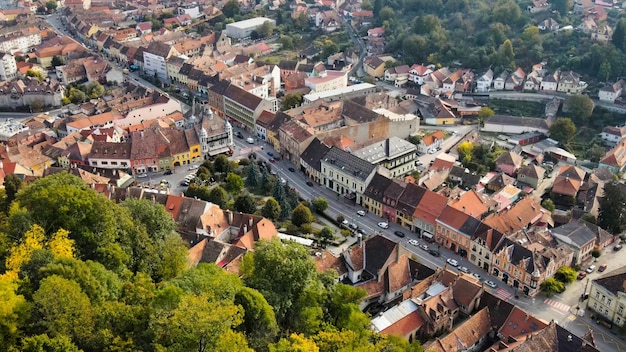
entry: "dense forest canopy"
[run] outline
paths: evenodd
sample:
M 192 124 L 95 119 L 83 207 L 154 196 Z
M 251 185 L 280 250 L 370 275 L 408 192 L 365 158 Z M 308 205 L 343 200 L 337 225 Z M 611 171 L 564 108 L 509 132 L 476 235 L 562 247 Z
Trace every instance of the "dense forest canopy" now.
M 318 273 L 307 249 L 295 243 L 284 244 L 277 240 L 259 243 L 255 251 L 244 258 L 241 278 L 211 264 L 201 264 L 191 269 L 187 267 L 186 248 L 176 231 L 176 224 L 162 205 L 146 200 L 129 199 L 117 204 L 98 194 L 81 180 L 64 172 L 37 180 L 26 186 L 9 177 L 6 190 L 0 194 L 4 209 L 0 237 L 0 350 L 9 351 L 248 351 L 423 351 L 419 343 L 410 344 L 401 338 L 379 335 L 369 329 L 370 318 L 358 308 L 365 294 L 364 290 L 337 283 L 337 272 Z

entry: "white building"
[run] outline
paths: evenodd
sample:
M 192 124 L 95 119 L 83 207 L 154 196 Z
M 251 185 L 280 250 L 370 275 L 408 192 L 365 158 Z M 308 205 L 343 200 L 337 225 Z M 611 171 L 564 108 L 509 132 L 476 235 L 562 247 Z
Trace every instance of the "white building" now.
M 601 137 L 607 144 L 612 145 L 617 144 L 622 138 L 626 137 L 626 126 L 620 126 L 622 127 L 614 126 L 608 126 L 603 128 L 601 135 Z
M 343 99 L 348 99 L 357 96 L 365 95 L 376 92 L 376 86 L 372 84 L 368 83 L 360 83 L 354 85 L 326 91 L 317 93 L 313 93 L 307 94 L 303 96 L 303 100 L 304 104 L 309 104 L 320 99 L 328 101 Z
M 275 26 L 276 22 L 275 20 L 263 17 L 257 17 L 250 19 L 228 24 L 226 26 L 226 32 L 228 37 L 241 39 L 243 38 L 250 37 L 251 33 L 264 23 L 268 21 Z
M 146 74 L 157 77 L 161 80 L 167 80 L 168 76 L 166 61 L 176 52 L 171 45 L 154 41 L 148 47 L 143 53 L 144 63 L 144 70 Z
M 10 54 L 4 54 L 0 59 L 0 80 L 6 81 L 8 80 L 12 80 L 16 77 L 17 71 L 16 62 L 14 56 Z
M 29 48 L 39 45 L 42 43 L 40 31 L 35 27 L 28 29 L 21 32 L 14 32 L 0 37 L 0 52 L 9 53 L 13 53 L 17 51 L 27 52 Z
M 347 72 L 335 71 L 327 71 L 316 77 L 309 77 L 305 78 L 305 86 L 311 89 L 311 93 L 317 93 L 324 92 L 347 87 L 348 81 L 348 77 Z
M 611 85 L 606 86 L 600 89 L 598 94 L 599 100 L 607 102 L 614 103 L 616 99 L 621 97 L 624 83 L 624 81 L 620 79 L 615 83 Z
M 487 92 L 490 90 L 493 80 L 494 72 L 490 69 L 488 69 L 488 71 L 480 77 L 477 79 L 476 92 L 480 92 L 482 93 Z
M 371 144 L 357 151 L 353 152 L 354 155 L 373 164 L 383 166 L 390 171 L 391 177 L 395 178 L 404 176 L 411 173 L 416 170 L 416 166 L 415 162 L 417 157 L 416 155 L 417 147 L 413 144 L 403 139 L 396 137 L 391 137 L 382 141 Z
M 194 5 L 190 5 L 178 8 L 178 15 L 182 15 L 187 14 L 194 19 L 200 17 L 201 13 L 198 5 Z

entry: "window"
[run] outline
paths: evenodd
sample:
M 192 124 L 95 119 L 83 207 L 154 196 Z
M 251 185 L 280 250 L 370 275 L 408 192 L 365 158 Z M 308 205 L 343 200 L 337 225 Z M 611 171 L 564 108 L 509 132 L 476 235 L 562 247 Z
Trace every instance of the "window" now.
M 613 300 L 609 299 L 607 301 L 607 305 L 610 306 L 612 301 Z
M 621 321 L 622 322 L 620 317 L 617 317 L 616 322 L 616 324 L 621 325 Z
M 620 306 L 618 310 L 618 314 L 622 315 L 623 313 L 624 307 L 622 306 Z

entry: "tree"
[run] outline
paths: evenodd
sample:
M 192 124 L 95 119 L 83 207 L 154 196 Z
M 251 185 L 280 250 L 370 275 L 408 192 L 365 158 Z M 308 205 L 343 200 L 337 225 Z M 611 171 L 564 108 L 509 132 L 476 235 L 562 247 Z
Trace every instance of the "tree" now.
M 462 163 L 464 166 L 469 164 L 472 160 L 472 152 L 474 147 L 473 144 L 469 141 L 464 141 L 459 145 L 458 150 L 459 155 Z
M 240 175 L 231 172 L 229 173 L 228 173 L 225 179 L 225 189 L 229 192 L 234 194 L 240 192 L 242 188 L 243 190 L 244 184 L 244 182 Z
M 339 224 L 341 224 L 345 221 L 345 217 L 343 215 L 339 214 L 336 218 L 336 222 Z
M 487 107 L 481 107 L 477 117 L 479 121 L 479 127 L 482 126 L 487 119 L 492 116 L 496 114 L 495 113 L 491 108 Z
M 576 127 L 570 118 L 558 117 L 549 128 L 550 138 L 554 139 L 564 144 L 569 143 L 576 133 Z
M 316 277 L 316 267 L 307 250 L 304 246 L 289 242 L 283 244 L 280 240 L 275 239 L 271 241 L 262 241 L 258 242 L 254 252 L 249 252 L 246 256 L 242 265 L 245 274 L 244 279 L 248 287 L 258 289 L 274 309 L 277 321 L 282 328 L 288 327 L 295 317 L 296 313 L 294 306 L 298 298 L 304 290 Z
M 300 93 L 290 93 L 285 95 L 282 102 L 282 106 L 281 110 L 285 111 L 301 105 L 303 101 L 303 95 Z
M 256 30 L 260 38 L 265 38 L 269 37 L 273 34 L 274 26 L 271 21 L 265 21 L 264 23 L 259 26 L 258 26 Z
M 80 103 L 84 102 L 87 98 L 86 94 L 80 90 L 75 88 L 70 88 L 69 94 L 68 97 L 72 103 Z
M 60 66 L 64 64 L 62 57 L 56 55 L 52 57 L 51 65 L 54 67 Z M 56 5 L 56 2 L 55 3 Z
M 25 352 L 83 352 L 72 342 L 71 338 L 65 335 L 60 335 L 52 338 L 47 335 L 43 334 L 24 338 L 20 351 Z
M 5 210 L 8 210 L 10 205 L 14 200 L 17 193 L 22 187 L 22 183 L 21 179 L 14 174 L 10 174 L 5 177 L 4 182 L 4 186 L 6 194 L 6 203 Z
M 598 248 L 594 248 L 591 253 L 592 257 L 596 258 L 596 259 L 600 257 L 601 256 L 601 252 Z
M 550 297 L 556 293 L 560 293 L 564 291 L 565 287 L 563 283 L 553 278 L 547 278 L 540 286 L 541 290 L 549 297 Z
M 545 199 L 541 204 L 542 207 L 551 212 L 553 212 L 555 209 L 556 208 L 554 202 L 550 199 Z
M 223 6 L 222 11 L 223 13 L 226 18 L 232 18 L 240 14 L 240 6 L 238 1 L 234 0 L 230 0 Z
M 559 12 L 562 17 L 566 16 L 573 5 L 571 0 L 553 0 L 551 1 L 552 7 L 553 9 Z
M 381 21 L 384 21 L 395 20 L 396 16 L 395 12 L 392 8 L 388 6 L 384 6 L 380 11 L 379 13 L 379 17 Z
M 622 18 L 618 20 L 615 29 L 611 39 L 614 46 L 623 52 L 626 51 L 626 18 Z
M 269 351 L 272 352 L 319 352 L 320 350 L 315 343 L 315 342 L 307 338 L 302 334 L 293 333 L 287 338 L 281 338 L 277 343 L 270 345 Z
M 32 77 L 36 78 L 41 82 L 43 82 L 44 78 L 42 74 L 39 72 L 32 69 L 28 69 L 26 73 L 27 78 L 28 77 Z
M 33 296 L 33 300 L 35 307 L 37 324 L 44 328 L 47 334 L 52 337 L 63 335 L 71 337 L 74 342 L 78 343 L 80 347 L 88 345 L 89 341 L 93 335 L 93 330 L 95 326 L 95 315 L 91 304 L 87 296 L 76 282 L 54 275 L 42 280 L 40 287 Z
M 310 209 L 301 203 L 292 211 L 291 221 L 295 226 L 299 226 L 310 223 L 315 220 L 314 216 L 312 214 Z
M 583 220 L 593 224 L 597 224 L 597 217 L 590 213 L 586 213 L 582 215 L 581 218 Z
M 501 65 L 505 68 L 512 69 L 515 64 L 514 60 L 515 56 L 512 43 L 509 39 L 506 39 L 499 48 L 498 53 L 499 60 Z
M 270 197 L 271 198 L 268 198 L 263 207 L 261 211 L 262 216 L 269 219 L 274 221 L 278 219 L 281 212 L 281 208 L 279 204 L 274 198 Z
M 318 197 L 312 201 L 312 208 L 315 212 L 319 213 L 323 213 L 328 207 L 329 206 L 328 202 L 325 198 L 321 197 Z
M 256 204 L 254 199 L 249 193 L 245 193 L 239 195 L 235 198 L 234 207 L 236 211 L 247 214 L 254 214 L 256 211 Z
M 321 241 L 324 244 L 326 244 L 333 240 L 335 236 L 334 237 L 334 232 L 330 227 L 326 226 L 325 227 L 321 229 L 317 235 L 317 236 Z
M 261 173 L 257 164 L 258 163 L 252 162 L 247 167 L 247 174 L 246 181 L 245 183 L 247 188 L 252 189 L 260 187 L 261 181 Z
M 29 305 L 24 296 L 17 294 L 18 284 L 15 280 L 5 275 L 0 275 L 0 300 L 3 304 L 0 304 L 0 346 L 11 346 L 21 334 L 21 328 L 27 317 L 29 312 Z
M 571 117 L 575 124 L 579 125 L 583 125 L 587 123 L 593 112 L 594 108 L 594 104 L 587 94 L 576 94 L 568 97 L 565 101 L 563 107 L 563 111 L 569 113 Z
M 50 0 L 45 3 L 46 8 L 48 11 L 49 12 L 54 12 L 57 8 L 57 2 L 53 0 Z
M 293 48 L 294 46 L 293 38 L 291 36 L 285 35 L 281 35 L 280 38 L 281 48 L 284 50 L 288 50 Z
M 565 284 L 571 283 L 575 281 L 577 278 L 577 271 L 572 268 L 568 266 L 564 266 L 560 268 L 559 268 L 555 274 L 554 273 L 554 278 L 559 281 Z
M 101 97 L 104 95 L 105 91 L 104 87 L 99 83 L 97 82 L 92 82 L 85 86 L 85 92 L 89 97 L 93 99 Z
M 213 164 L 213 165 L 215 172 L 220 173 L 227 173 L 231 172 L 232 168 L 232 166 L 230 162 L 226 156 L 222 154 L 221 154 L 216 157 L 216 158 Z
M 612 183 L 606 183 L 604 190 L 604 197 L 599 199 L 599 206 L 598 225 L 615 235 L 620 234 L 626 226 L 626 196 L 620 184 Z
M 603 158 L 606 153 L 606 149 L 601 145 L 597 144 L 594 143 L 592 147 L 588 149 L 587 154 L 589 158 L 590 161 L 594 162 L 598 162 Z
M 243 309 L 243 322 L 238 329 L 246 334 L 252 348 L 256 350 L 265 350 L 269 344 L 275 340 L 279 330 L 273 310 L 261 293 L 256 290 L 247 287 L 243 287 L 235 296 L 234 300 L 234 304 L 241 306 Z
M 228 199 L 228 193 L 225 189 L 220 186 L 216 186 L 211 189 L 209 193 L 209 197 L 208 201 L 219 206 L 220 208 L 224 208 Z

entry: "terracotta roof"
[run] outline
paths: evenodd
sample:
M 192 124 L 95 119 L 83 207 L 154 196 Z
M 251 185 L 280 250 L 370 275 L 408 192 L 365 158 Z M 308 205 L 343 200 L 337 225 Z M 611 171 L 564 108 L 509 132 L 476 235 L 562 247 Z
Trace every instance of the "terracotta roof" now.
M 455 328 L 452 332 L 442 338 L 438 338 L 434 341 L 424 345 L 424 351 L 443 352 L 455 352 L 465 350 L 467 350 L 488 334 L 491 330 L 489 309 L 485 307 Z
M 494 214 L 486 218 L 484 222 L 499 231 L 507 233 L 512 233 L 528 227 L 530 225 L 535 224 L 548 216 L 549 222 L 552 226 L 553 224 L 551 221 L 550 212 L 545 209 L 531 197 L 527 197 L 518 202 L 509 209 L 498 214 Z
M 232 100 L 253 111 L 261 104 L 262 100 L 263 99 L 238 87 L 234 85 L 230 85 L 226 89 L 224 93 L 224 97 Z
M 407 286 L 411 283 L 412 279 L 411 274 L 409 268 L 409 263 L 414 260 L 405 255 L 401 255 L 397 261 L 394 261 L 388 265 L 387 270 L 385 274 L 386 284 L 386 292 L 394 292 L 402 288 Z M 396 250 L 400 250 L 399 246 Z
M 499 331 L 499 334 L 505 338 L 512 337 L 525 336 L 534 332 L 544 329 L 547 325 L 539 319 L 517 307 L 514 307 Z
M 433 144 L 437 140 L 442 140 L 446 139 L 444 133 L 440 130 L 438 130 L 434 132 L 423 137 L 422 137 L 421 141 L 427 146 L 429 146 Z
M 478 219 L 482 218 L 482 216 L 488 212 L 489 208 L 487 205 L 488 199 L 482 195 L 478 194 L 475 190 L 471 190 L 464 193 L 459 197 L 454 199 L 449 202 L 449 206 L 468 214 Z
M 518 176 L 520 175 L 524 175 L 528 177 L 540 180 L 542 179 L 545 173 L 545 169 L 536 165 L 531 163 L 525 166 L 518 171 Z
M 472 275 L 460 274 L 458 279 L 454 282 L 453 287 L 453 296 L 456 302 L 466 307 L 469 307 L 472 301 L 482 293 L 482 286 L 479 282 L 477 278 Z
M 425 323 L 424 319 L 420 315 L 418 310 L 415 310 L 380 332 L 381 334 L 390 335 L 395 335 L 403 337 L 415 331 L 420 329 Z
M 516 153 L 512 152 L 505 152 L 500 155 L 496 160 L 496 165 L 501 164 L 510 165 L 515 167 L 516 169 L 521 167 L 522 165 L 523 160 L 522 156 Z
M 447 202 L 447 198 L 441 195 L 426 189 L 424 194 L 420 200 L 413 214 L 413 216 L 429 224 L 434 225 L 436 222 L 436 220 L 440 215 L 446 206 Z
M 329 251 L 325 249 L 320 256 L 316 256 L 315 259 L 317 271 L 321 273 L 333 269 L 337 271 L 339 275 L 347 272 L 347 269 L 341 257 L 336 257 Z

